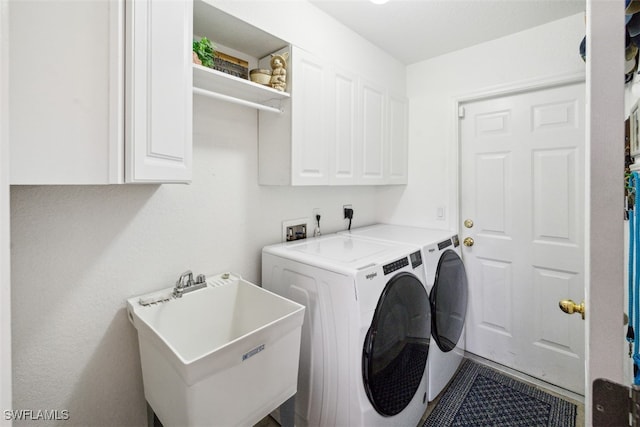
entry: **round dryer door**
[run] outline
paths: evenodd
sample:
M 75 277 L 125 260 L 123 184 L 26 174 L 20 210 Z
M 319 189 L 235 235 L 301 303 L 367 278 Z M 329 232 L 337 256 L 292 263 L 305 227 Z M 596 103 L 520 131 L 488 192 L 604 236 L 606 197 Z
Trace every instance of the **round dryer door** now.
M 387 284 L 378 302 L 371 325 L 365 338 L 362 364 L 364 385 L 368 398 L 377 412 L 385 416 L 392 416 L 398 414 L 410 403 L 422 380 L 427 360 L 431 334 L 430 305 L 427 293 L 421 281 L 413 274 L 402 272 L 393 277 Z
M 430 297 L 432 313 L 432 332 L 438 346 L 444 353 L 453 350 L 456 346 L 463 330 L 466 314 L 468 294 L 466 272 L 462 260 L 455 251 L 448 249 L 441 255 L 436 272 L 435 280 Z

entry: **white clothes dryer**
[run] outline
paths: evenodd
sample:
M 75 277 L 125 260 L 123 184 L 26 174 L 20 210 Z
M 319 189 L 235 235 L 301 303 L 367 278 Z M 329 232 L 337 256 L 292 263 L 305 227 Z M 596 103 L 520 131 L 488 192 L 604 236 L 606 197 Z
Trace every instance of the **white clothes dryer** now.
M 462 261 L 458 236 L 450 231 L 386 224 L 373 225 L 339 233 L 344 235 L 381 241 L 414 244 L 421 247 L 424 261 L 427 288 L 430 295 L 432 315 L 432 335 L 437 345 L 432 345 L 429 355 L 429 385 L 428 400 L 433 400 L 440 394 L 454 375 L 461 363 L 464 355 L 464 324 L 467 308 L 468 292 L 466 272 Z
M 347 235 L 333 234 L 301 241 L 266 246 L 262 253 L 262 284 L 267 289 L 305 305 L 305 318 L 302 328 L 302 334 L 298 386 L 295 406 L 297 426 L 416 426 L 426 410 L 428 379 L 427 359 L 430 347 L 431 324 L 429 299 L 424 282 L 425 278 L 420 247 L 411 245 L 354 238 Z

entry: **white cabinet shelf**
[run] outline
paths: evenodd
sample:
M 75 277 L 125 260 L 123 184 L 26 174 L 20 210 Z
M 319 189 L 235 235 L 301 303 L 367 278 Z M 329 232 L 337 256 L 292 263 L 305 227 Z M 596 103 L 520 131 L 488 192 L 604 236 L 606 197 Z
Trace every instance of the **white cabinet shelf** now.
M 193 25 L 194 37 L 208 37 L 220 52 L 230 54 L 248 62 L 250 69 L 257 68 L 260 61 L 277 51 L 283 49 L 288 50 L 289 43 L 220 10 L 207 0 L 194 0 Z M 289 93 L 276 90 L 270 87 L 199 65 L 193 64 L 193 82 L 194 94 L 207 96 L 275 113 L 281 112 L 281 101 L 289 98 Z M 268 65 L 259 68 L 269 68 Z
M 260 109 L 262 106 L 266 106 L 267 111 L 274 108 L 279 111 L 279 105 L 281 100 L 289 98 L 289 93 L 276 90 L 266 86 L 199 65 L 193 64 L 193 87 L 208 92 L 212 96 L 221 95 L 220 98 L 232 102 L 236 102 L 244 105 L 253 106 Z M 208 95 L 200 91 L 194 91 L 195 94 Z

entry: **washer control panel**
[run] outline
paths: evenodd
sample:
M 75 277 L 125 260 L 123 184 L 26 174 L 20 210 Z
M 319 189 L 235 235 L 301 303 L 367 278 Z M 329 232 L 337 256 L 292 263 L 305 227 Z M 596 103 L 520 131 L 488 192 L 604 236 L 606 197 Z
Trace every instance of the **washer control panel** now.
M 409 265 L 409 262 L 407 257 L 405 257 L 398 260 L 388 264 L 384 265 L 383 268 L 384 275 L 387 275 L 391 273 Z

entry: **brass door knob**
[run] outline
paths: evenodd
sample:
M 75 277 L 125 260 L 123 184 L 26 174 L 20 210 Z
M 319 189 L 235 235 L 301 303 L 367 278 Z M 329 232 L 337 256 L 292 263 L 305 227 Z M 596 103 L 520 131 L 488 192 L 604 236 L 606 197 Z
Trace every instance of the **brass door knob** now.
M 463 244 L 468 247 L 470 247 L 474 245 L 474 239 L 470 237 L 466 237 L 463 241 Z
M 467 228 L 472 228 L 474 224 L 473 220 L 469 219 L 466 219 L 464 222 L 464 226 Z
M 583 319 L 585 319 L 585 305 L 583 301 L 581 304 L 577 304 L 571 299 L 566 300 L 561 300 L 559 303 L 559 308 L 564 312 L 568 314 L 580 313 Z

